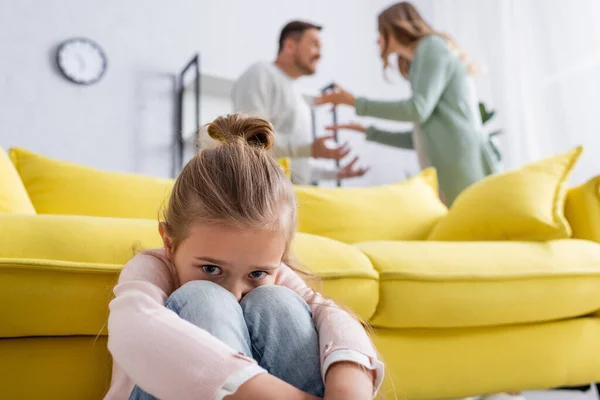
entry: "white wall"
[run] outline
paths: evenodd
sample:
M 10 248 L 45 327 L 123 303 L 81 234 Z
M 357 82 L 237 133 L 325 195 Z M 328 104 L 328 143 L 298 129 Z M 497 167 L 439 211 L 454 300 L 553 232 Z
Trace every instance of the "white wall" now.
M 409 94 L 406 82 L 395 76 L 392 84 L 384 81 L 376 47 L 376 16 L 391 0 L 309 0 L 297 1 L 255 0 L 251 2 L 240 0 L 179 0 L 168 3 L 157 0 L 45 0 L 0 0 L 0 147 L 19 146 L 54 157 L 105 169 L 169 176 L 171 168 L 170 150 L 174 123 L 173 76 L 196 51 L 201 51 L 203 71 L 235 79 L 251 62 L 273 59 L 279 30 L 288 19 L 303 18 L 325 25 L 323 56 L 316 76 L 301 80 L 305 90 L 313 92 L 334 80 L 354 92 L 376 98 L 402 98 Z M 593 117 L 600 87 L 597 72 L 600 57 L 595 20 L 600 7 L 592 8 L 595 0 L 578 0 L 568 14 L 562 15 L 561 1 L 552 0 L 540 18 L 523 18 L 536 10 L 536 1 L 496 0 L 417 0 L 416 5 L 435 27 L 452 33 L 475 61 L 489 64 L 489 72 L 476 79 L 483 99 L 498 111 L 495 125 L 507 132 L 503 139 L 510 167 L 584 143 L 588 149 L 574 176 L 577 183 L 597 172 L 599 119 Z M 61 78 L 54 65 L 54 52 L 58 43 L 71 36 L 87 36 L 103 45 L 109 59 L 109 69 L 103 80 L 94 86 L 77 86 Z M 393 182 L 418 171 L 414 154 L 365 142 L 358 134 L 342 133 L 342 140 L 349 140 L 364 163 L 374 167 L 367 176 L 348 184 L 359 185 Z M 222 103 L 204 104 L 203 115 L 208 119 Z M 355 119 L 352 110 L 340 109 L 340 120 Z M 318 113 L 319 126 L 329 121 L 326 111 Z M 588 23 L 577 25 L 582 16 L 588 16 Z M 533 52 L 528 48 L 547 50 Z
M 201 51 L 203 71 L 234 78 L 254 61 L 274 59 L 278 33 L 284 23 L 292 18 L 305 18 L 325 26 L 323 56 L 317 76 L 303 80 L 302 84 L 308 91 L 315 91 L 333 80 L 360 94 L 385 98 L 405 96 L 409 90 L 404 82 L 391 86 L 384 82 L 376 48 L 376 15 L 388 1 L 344 0 L 282 2 L 274 0 L 236 1 L 180 0 L 168 3 L 160 0 L 46 0 L 0 0 L 0 47 L 2 54 L 0 65 L 0 147 L 20 146 L 49 156 L 109 170 L 129 171 L 162 176 L 169 176 L 171 163 L 170 154 L 174 115 L 172 74 L 180 69 L 194 52 Z M 108 54 L 108 70 L 102 81 L 92 86 L 77 86 L 63 79 L 54 67 L 54 51 L 59 42 L 73 36 L 86 36 L 98 42 Z M 354 142 L 365 163 L 373 163 L 374 170 L 358 184 L 389 182 L 402 178 L 407 170 L 416 171 L 415 157 L 409 153 L 365 143 L 358 135 L 345 134 Z M 341 116 L 351 118 L 353 113 L 346 109 Z
M 487 71 L 476 78 L 480 97 L 497 110 L 494 127 L 505 131 L 501 138 L 507 167 L 511 168 L 583 145 L 585 150 L 572 175 L 571 183 L 579 184 L 599 173 L 600 143 L 600 122 L 596 111 L 600 102 L 600 2 L 596 0 L 573 0 L 567 3 L 561 0 L 545 0 L 542 7 L 539 0 L 430 0 L 430 18 L 436 28 L 451 33 L 474 61 L 487 66 Z

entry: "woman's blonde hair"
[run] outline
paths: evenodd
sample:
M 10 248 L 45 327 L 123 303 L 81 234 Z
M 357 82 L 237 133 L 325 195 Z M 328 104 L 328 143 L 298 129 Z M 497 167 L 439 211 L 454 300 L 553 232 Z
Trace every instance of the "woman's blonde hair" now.
M 286 245 L 283 262 L 290 260 L 290 245 L 296 229 L 296 202 L 292 184 L 276 161 L 268 152 L 274 144 L 275 137 L 272 125 L 264 119 L 237 114 L 220 117 L 207 125 L 207 134 L 221 144 L 202 150 L 185 165 L 175 182 L 164 216 L 164 226 L 172 241 L 173 253 L 189 233 L 191 224 L 198 222 L 209 224 L 222 225 L 243 229 L 281 229 L 286 236 Z
M 400 44 L 409 48 L 415 48 L 420 40 L 427 36 L 435 34 L 440 36 L 446 39 L 450 47 L 458 51 L 461 59 L 465 64 L 469 73 L 473 74 L 477 72 L 475 67 L 468 59 L 449 35 L 434 30 L 422 17 L 415 7 L 409 2 L 400 2 L 389 7 L 380 13 L 378 17 L 378 28 L 383 40 L 383 49 L 381 55 L 384 66 L 384 71 L 389 65 L 389 44 L 392 37 Z M 398 55 L 398 67 L 399 71 L 404 78 L 408 78 L 411 64 L 411 60 L 407 59 L 401 55 Z

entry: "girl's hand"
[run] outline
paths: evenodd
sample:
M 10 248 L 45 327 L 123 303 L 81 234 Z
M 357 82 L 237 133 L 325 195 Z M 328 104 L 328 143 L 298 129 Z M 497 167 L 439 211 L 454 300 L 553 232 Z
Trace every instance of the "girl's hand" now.
M 356 122 L 350 122 L 350 123 L 334 125 L 326 126 L 325 129 L 329 131 L 335 131 L 344 129 L 351 130 L 365 134 L 368 128 L 364 125 L 360 123 Z
M 340 362 L 332 365 L 327 372 L 325 380 L 325 395 L 324 400 L 371 400 L 373 397 L 373 391 L 374 373 L 360 365 L 352 362 Z
M 335 106 L 337 105 L 344 104 L 351 106 L 355 106 L 355 97 L 350 93 L 340 87 L 336 84 L 333 85 L 333 90 L 329 91 L 314 99 L 314 105 L 331 104 Z

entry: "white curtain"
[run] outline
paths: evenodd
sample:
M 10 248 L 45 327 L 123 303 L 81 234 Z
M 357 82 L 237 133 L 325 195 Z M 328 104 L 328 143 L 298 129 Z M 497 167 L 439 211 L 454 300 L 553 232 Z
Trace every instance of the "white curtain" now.
M 472 60 L 484 69 L 476 79 L 481 99 L 490 107 L 496 110 L 496 114 L 488 129 L 500 129 L 505 133 L 499 137 L 503 151 L 506 168 L 511 168 L 582 145 L 586 148 L 572 179 L 573 183 L 580 183 L 600 173 L 600 118 L 597 113 L 600 106 L 600 1 L 595 0 L 453 0 L 428 0 L 415 3 L 425 8 L 434 27 L 453 36 Z

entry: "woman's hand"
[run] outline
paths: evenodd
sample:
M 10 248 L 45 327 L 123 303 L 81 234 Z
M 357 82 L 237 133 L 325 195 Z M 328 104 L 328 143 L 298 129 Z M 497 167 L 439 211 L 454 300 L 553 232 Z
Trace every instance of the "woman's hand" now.
M 334 125 L 326 126 L 325 129 L 329 131 L 335 131 L 344 129 L 351 130 L 365 134 L 368 128 L 364 125 L 360 123 L 356 122 L 350 122 L 350 123 Z
M 331 104 L 335 106 L 342 104 L 353 106 L 355 105 L 355 97 L 350 93 L 340 87 L 336 84 L 333 85 L 333 90 L 329 91 L 314 99 L 314 105 Z
M 324 400 L 371 400 L 373 396 L 374 373 L 360 365 L 352 362 L 341 362 L 333 364 L 328 370 L 325 380 L 325 395 Z

